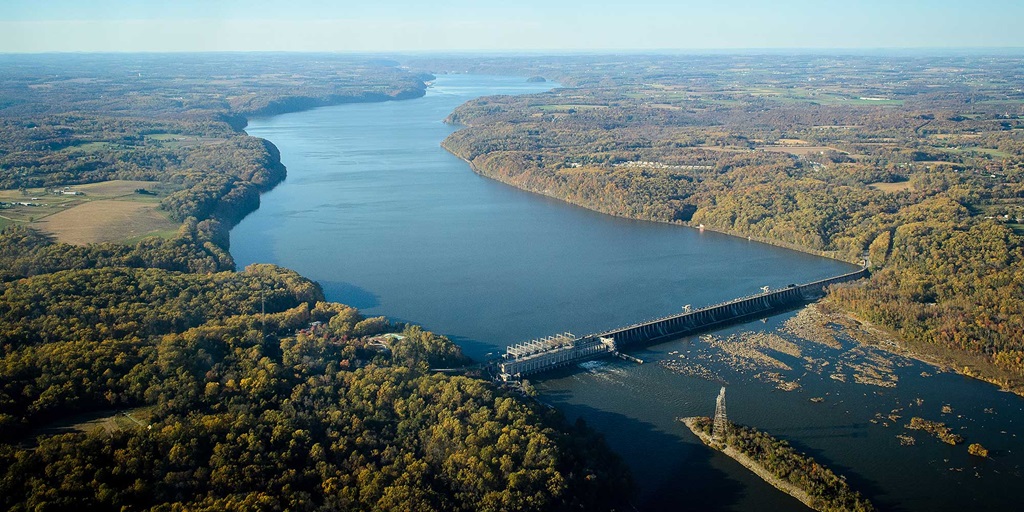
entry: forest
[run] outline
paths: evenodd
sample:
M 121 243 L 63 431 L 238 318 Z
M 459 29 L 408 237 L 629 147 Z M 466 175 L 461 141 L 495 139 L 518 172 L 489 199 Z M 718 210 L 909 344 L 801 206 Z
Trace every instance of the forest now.
M 632 59 L 535 59 L 519 73 L 556 79 L 568 86 L 542 95 L 479 98 L 458 108 L 447 121 L 465 126 L 442 144 L 484 176 L 612 215 L 702 227 L 856 263 L 869 262 L 874 275 L 864 285 L 836 287 L 827 299 L 858 317 L 891 331 L 913 351 L 1019 393 L 1024 393 L 1024 251 L 1024 93 L 1012 85 L 1021 81 L 1020 59 L 1012 56 L 813 55 L 644 57 Z M 515 69 L 513 61 L 496 59 L 472 63 L 473 70 Z
M 8 510 L 60 510 L 75 506 L 99 509 L 184 507 L 190 509 L 526 510 L 614 508 L 629 492 L 629 476 L 598 438 L 583 425 L 569 426 L 553 411 L 500 390 L 477 378 L 438 375 L 429 368 L 459 366 L 467 361 L 450 341 L 414 326 L 393 325 L 382 318 L 365 318 L 348 306 L 325 302 L 318 286 L 291 271 L 268 265 L 253 265 L 241 272 L 196 273 L 115 266 L 53 271 L 6 282 L 0 302 L 3 356 L 0 360 L 0 433 L 7 442 L 0 446 L 0 499 Z M 150 405 L 146 425 L 39 436 L 49 423 L 85 411 L 120 411 Z M 385 349 L 369 343 L 370 336 L 399 331 Z
M 441 336 L 325 301 L 319 286 L 291 271 L 263 264 L 237 271 L 227 248 L 229 227 L 259 206 L 259 196 L 286 177 L 275 146 L 244 134 L 246 118 L 345 102 L 398 100 L 423 96 L 432 71 L 449 70 L 541 77 L 563 86 L 547 94 L 480 98 L 458 108 L 447 121 L 465 126 L 443 144 L 484 176 L 609 214 L 712 229 L 871 266 L 872 277 L 860 286 L 835 287 L 826 300 L 895 334 L 915 351 L 948 362 L 958 370 L 1024 394 L 1024 188 L 1024 96 L 1019 58 L 1003 55 L 704 55 L 404 57 L 399 61 L 353 55 L 138 55 L 0 55 L 0 188 L 13 190 L 134 179 L 169 184 L 160 208 L 181 225 L 174 235 L 119 244 L 66 245 L 19 222 L 4 222 L 0 240 L 0 502 L 10 510 L 116 509 L 599 510 L 628 508 L 631 477 L 601 439 L 582 423 L 570 425 L 549 408 L 470 376 L 444 376 L 429 369 L 468 364 L 455 344 Z M 743 436 L 754 451 L 774 444 L 752 432 Z
M 237 272 L 227 248 L 227 229 L 258 205 L 259 195 L 285 177 L 277 151 L 269 142 L 244 135 L 245 117 L 350 101 L 384 101 L 421 96 L 428 77 L 399 69 L 393 62 L 349 56 L 93 55 L 4 56 L 0 99 L 0 188 L 54 187 L 116 179 L 144 179 L 177 185 L 161 206 L 182 225 L 174 236 L 117 244 L 68 245 L 17 222 L 0 231 L 0 508 L 7 510 L 226 510 L 614 510 L 626 508 L 633 489 L 627 469 L 582 421 L 572 425 L 550 408 L 471 375 L 443 375 L 430 369 L 472 365 L 448 338 L 379 317 L 366 319 L 352 307 L 325 301 L 320 286 L 287 269 L 257 264 Z

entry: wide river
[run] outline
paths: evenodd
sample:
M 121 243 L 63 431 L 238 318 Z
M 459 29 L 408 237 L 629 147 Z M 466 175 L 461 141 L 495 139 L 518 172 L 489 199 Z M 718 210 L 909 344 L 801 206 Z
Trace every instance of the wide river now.
M 398 102 L 350 104 L 251 120 L 247 132 L 276 144 L 288 169 L 288 180 L 263 196 L 260 208 L 231 231 L 231 252 L 240 267 L 263 261 L 291 268 L 320 283 L 329 299 L 359 307 L 365 314 L 412 322 L 451 337 L 474 359 L 501 352 L 508 344 L 567 331 L 582 335 L 678 311 L 685 303 L 698 307 L 757 292 L 761 286 L 781 287 L 850 271 L 847 264 L 710 232 L 606 216 L 481 178 L 438 144 L 456 128 L 441 122 L 459 104 L 484 95 L 545 93 L 554 85 L 529 83 L 520 77 L 441 75 L 422 98 Z M 794 312 L 714 332 L 717 342 L 692 337 L 634 352 L 646 365 L 617 360 L 589 364 L 535 380 L 542 400 L 598 429 L 631 467 L 641 492 L 636 504 L 639 510 L 788 510 L 802 505 L 767 485 L 728 458 L 705 448 L 675 417 L 712 414 L 720 382 L 727 381 L 729 419 L 766 430 L 833 468 L 885 510 L 1016 509 L 1024 452 L 1017 434 L 1024 417 L 1023 401 L 994 387 L 843 340 L 842 349 L 803 341 L 797 354 L 770 353 L 783 367 L 725 363 L 720 341 L 736 334 L 765 333 L 800 342 L 779 329 Z M 967 456 L 965 445 L 952 447 L 904 426 L 912 415 L 945 422 L 972 442 L 980 442 L 996 455 L 987 461 Z M 899 379 L 895 388 L 859 383 L 853 374 L 883 372 Z M 769 372 L 800 386 L 788 392 L 777 389 Z M 914 446 L 901 446 L 897 433 L 917 438 Z

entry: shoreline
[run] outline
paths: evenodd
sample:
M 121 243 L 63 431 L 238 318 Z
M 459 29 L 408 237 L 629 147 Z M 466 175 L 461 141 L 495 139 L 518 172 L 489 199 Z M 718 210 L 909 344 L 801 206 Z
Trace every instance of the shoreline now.
M 828 259 L 858 267 L 862 266 L 860 262 L 836 256 L 835 251 L 820 251 L 781 241 L 745 235 L 732 231 L 705 226 L 701 228 L 687 221 L 675 221 L 641 218 L 633 216 L 616 214 L 592 208 L 583 204 L 566 199 L 553 194 L 527 188 L 485 173 L 473 162 L 462 156 L 446 145 L 447 138 L 439 145 L 449 153 L 466 163 L 475 174 L 507 185 L 522 191 L 560 201 L 567 204 L 594 212 L 618 218 L 684 227 L 696 230 L 707 231 L 781 248 Z M 466 129 L 473 125 L 458 125 Z
M 1012 393 L 1024 398 L 1024 388 L 1018 389 L 1005 385 L 994 378 L 971 371 L 963 371 L 977 365 L 974 361 L 960 360 L 954 357 L 947 359 L 942 356 L 924 353 L 920 350 L 910 347 L 907 341 L 897 334 L 886 331 L 888 335 L 897 340 L 898 351 L 887 347 L 881 347 L 892 353 L 911 358 L 920 362 L 995 386 L 1001 391 Z M 446 145 L 445 140 L 440 145 L 452 155 L 467 163 L 471 171 L 480 176 L 502 183 L 520 190 L 556 200 L 595 212 L 620 218 L 665 224 L 698 229 L 689 222 L 646 219 L 606 212 L 550 194 L 525 188 L 518 185 L 483 172 L 471 161 L 458 154 Z M 704 230 L 790 250 L 821 257 L 856 266 L 856 263 L 827 253 L 779 241 L 742 235 L 735 232 L 704 226 Z M 877 329 L 881 328 L 856 316 L 850 311 L 840 308 L 841 312 L 849 318 L 871 325 Z M 461 125 L 467 127 L 472 125 Z
M 995 377 L 989 377 L 973 372 L 967 372 L 963 370 L 977 367 L 978 361 L 958 360 L 941 354 L 927 351 L 928 346 L 920 347 L 913 346 L 897 334 L 836 305 L 825 300 L 805 307 L 815 307 L 819 309 L 819 314 L 839 316 L 861 326 L 864 331 L 874 331 L 870 336 L 876 337 L 871 341 L 865 341 L 855 336 L 850 337 L 860 345 L 879 349 L 894 355 L 908 358 L 930 366 L 941 372 L 947 372 L 982 382 L 996 387 L 1000 391 L 1014 394 L 1024 399 L 1024 388 L 1016 388 L 997 381 Z M 891 343 L 882 343 L 878 336 L 888 338 Z M 841 323 L 840 328 L 844 330 L 851 328 Z
M 254 207 L 231 220 L 229 225 L 224 227 L 224 237 L 230 241 L 230 231 L 248 215 L 258 210 L 260 198 L 285 180 L 287 175 L 280 158 L 280 152 L 270 140 L 251 136 L 245 131 L 249 118 L 268 117 L 350 103 L 378 103 L 418 99 L 425 96 L 428 85 L 424 83 L 424 87 L 414 92 L 407 90 L 395 95 L 366 95 L 359 97 L 336 97 L 318 104 L 302 104 L 301 100 L 310 98 L 296 97 L 300 101 L 292 103 L 290 107 L 271 113 L 263 111 L 239 114 L 246 124 L 236 128 L 239 133 L 260 140 L 271 148 L 273 160 L 268 172 L 280 167 L 281 178 L 258 190 L 257 201 Z M 930 354 L 923 354 L 918 350 L 909 347 L 907 342 L 895 333 L 885 332 L 897 341 L 898 351 L 888 347 L 881 347 L 892 353 L 914 359 L 929 365 L 996 386 L 1000 390 L 1024 397 L 1024 389 L 1016 389 L 1006 386 L 992 378 L 963 370 L 973 363 L 968 361 L 944 361 L 942 357 Z M 557 200 L 570 205 L 614 217 L 698 229 L 689 222 L 646 219 L 604 212 L 554 195 L 529 189 L 484 173 L 476 164 L 448 147 L 446 138 L 439 144 L 445 151 L 466 163 L 470 170 L 477 175 L 499 182 L 522 191 Z M 757 237 L 744 236 L 735 232 L 705 226 L 704 230 L 816 256 L 852 265 L 856 263 L 831 254 L 783 242 Z M 850 311 L 840 308 L 841 314 L 862 323 L 874 325 L 857 317 Z M 449 123 L 463 127 L 458 132 L 473 125 L 458 123 Z M 230 244 L 224 248 L 230 256 Z
M 262 118 L 310 110 L 318 108 L 358 103 L 382 103 L 390 101 L 399 101 L 422 98 L 426 93 L 426 89 L 430 86 L 421 81 L 423 87 L 414 89 L 404 89 L 393 94 L 370 92 L 365 92 L 356 96 L 331 95 L 320 98 L 304 96 L 291 96 L 279 98 L 256 110 L 229 113 L 243 119 L 247 122 L 252 118 Z
M 755 461 L 748 456 L 729 446 L 718 448 L 708 435 L 696 428 L 695 423 L 696 417 L 688 417 L 679 419 L 691 432 L 701 440 L 704 445 L 728 456 L 770 485 L 796 499 L 809 508 L 817 510 L 812 504 L 814 501 L 808 493 L 794 484 L 787 482 L 772 474 L 760 464 Z
M 270 160 L 264 168 L 271 176 L 271 180 L 263 185 L 254 184 L 256 188 L 255 204 L 250 208 L 239 211 L 229 219 L 217 219 L 225 221 L 221 226 L 219 236 L 224 240 L 223 249 L 227 252 L 236 271 L 237 267 L 230 250 L 230 231 L 248 216 L 259 209 L 263 195 L 273 190 L 287 179 L 287 169 L 282 162 L 280 151 L 273 142 L 268 139 L 253 136 L 246 132 L 250 119 L 288 114 L 326 107 L 357 103 L 379 103 L 410 100 L 421 98 L 426 94 L 427 85 L 423 84 L 422 89 L 405 89 L 393 95 L 374 93 L 366 93 L 360 96 L 332 96 L 327 98 L 285 97 L 258 110 L 244 113 L 234 112 L 227 113 L 224 122 L 228 123 L 237 134 L 257 140 L 267 149 Z

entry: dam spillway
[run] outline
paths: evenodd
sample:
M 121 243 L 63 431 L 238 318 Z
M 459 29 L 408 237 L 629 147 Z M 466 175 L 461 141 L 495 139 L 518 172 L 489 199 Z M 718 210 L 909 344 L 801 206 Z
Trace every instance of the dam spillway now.
M 590 359 L 617 354 L 620 348 L 637 347 L 686 336 L 718 326 L 761 316 L 791 308 L 823 297 L 828 287 L 835 284 L 857 280 L 869 274 L 865 267 L 857 271 L 814 282 L 772 290 L 766 289 L 761 293 L 693 310 L 686 308 L 683 312 L 598 333 L 578 337 L 567 333 L 509 346 L 498 365 L 500 379 L 509 381 Z

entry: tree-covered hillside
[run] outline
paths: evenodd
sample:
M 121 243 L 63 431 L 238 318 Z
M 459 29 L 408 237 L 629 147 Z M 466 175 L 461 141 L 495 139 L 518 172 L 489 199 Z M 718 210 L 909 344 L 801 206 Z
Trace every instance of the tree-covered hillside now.
M 699 226 L 855 262 L 868 259 L 877 271 L 865 286 L 836 290 L 829 299 L 856 315 L 897 333 L 915 352 L 936 357 L 964 372 L 1024 393 L 1024 243 L 1024 94 L 1012 85 L 1020 80 L 1021 58 L 1009 56 L 720 56 L 645 56 L 616 60 L 614 71 L 604 64 L 616 59 L 593 57 L 540 59 L 519 65 L 523 75 L 549 75 L 573 85 L 547 94 L 480 98 L 459 107 L 448 121 L 469 126 L 447 138 L 443 146 L 471 163 L 477 172 L 512 185 L 614 215 Z M 506 69 L 516 65 L 505 58 L 462 63 L 475 69 Z
M 630 475 L 598 436 L 581 424 L 569 425 L 551 409 L 472 376 L 447 376 L 430 370 L 463 366 L 469 362 L 449 339 L 383 318 L 364 318 L 352 307 L 325 301 L 318 285 L 287 269 L 258 264 L 237 272 L 227 249 L 227 228 L 258 206 L 258 195 L 285 177 L 276 147 L 242 133 L 245 117 L 349 101 L 381 101 L 422 96 L 424 77 L 367 58 L 330 56 L 76 56 L 0 57 L 0 187 L 23 190 L 122 179 L 157 180 L 170 191 L 160 201 L 168 215 L 181 223 L 177 233 L 120 244 L 67 245 L 33 229 L 33 224 L 0 216 L 0 330 L 0 509 L 19 510 L 604 510 L 623 509 L 631 495 Z
M 0 499 L 9 510 L 60 510 L 75 506 L 102 509 L 140 508 L 337 510 L 536 510 L 617 508 L 629 495 L 629 478 L 622 466 L 586 427 L 570 427 L 554 412 L 471 377 L 439 375 L 429 368 L 460 366 L 467 361 L 449 340 L 414 327 L 393 326 L 382 318 L 366 319 L 345 305 L 324 302 L 318 286 L 293 272 L 269 265 L 254 265 L 241 272 L 193 273 L 150 268 L 95 266 L 41 273 L 0 284 L 0 436 Z M 127 411 L 132 423 L 110 419 L 104 428 L 54 435 L 53 428 L 86 413 L 119 419 Z M 25 236 L 15 229 L 0 238 Z M 378 337 L 383 332 L 397 330 L 398 336 Z M 131 414 L 144 410 L 144 422 Z

